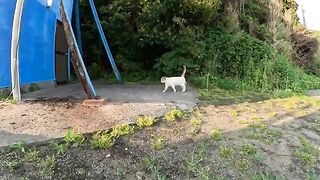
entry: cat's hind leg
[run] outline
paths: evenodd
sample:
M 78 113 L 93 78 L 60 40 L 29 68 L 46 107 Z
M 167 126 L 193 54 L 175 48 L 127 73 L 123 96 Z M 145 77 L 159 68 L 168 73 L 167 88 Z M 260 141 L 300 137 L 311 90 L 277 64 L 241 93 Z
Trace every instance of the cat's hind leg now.
M 185 92 L 186 90 L 186 85 L 184 83 L 182 86 L 181 84 L 182 91 L 180 92 Z
M 176 92 L 175 86 L 171 86 L 173 90 L 173 92 Z

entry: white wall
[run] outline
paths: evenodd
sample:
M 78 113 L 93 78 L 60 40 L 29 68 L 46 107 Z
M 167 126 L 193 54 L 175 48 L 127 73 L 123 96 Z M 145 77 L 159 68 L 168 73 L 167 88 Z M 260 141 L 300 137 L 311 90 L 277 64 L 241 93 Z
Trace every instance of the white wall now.
M 320 30 L 320 0 L 296 0 L 296 1 L 299 5 L 298 16 L 299 14 L 300 22 L 303 23 L 302 13 L 302 9 L 301 6 L 303 6 L 305 10 L 305 16 L 306 20 L 307 28 L 311 30 Z

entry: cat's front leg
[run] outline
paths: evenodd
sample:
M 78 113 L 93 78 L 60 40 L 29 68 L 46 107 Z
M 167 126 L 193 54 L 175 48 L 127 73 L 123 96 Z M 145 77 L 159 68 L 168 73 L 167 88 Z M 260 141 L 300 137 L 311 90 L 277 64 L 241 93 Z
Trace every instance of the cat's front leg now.
M 166 92 L 168 88 L 168 86 L 169 85 L 165 84 L 165 89 L 161 92 Z

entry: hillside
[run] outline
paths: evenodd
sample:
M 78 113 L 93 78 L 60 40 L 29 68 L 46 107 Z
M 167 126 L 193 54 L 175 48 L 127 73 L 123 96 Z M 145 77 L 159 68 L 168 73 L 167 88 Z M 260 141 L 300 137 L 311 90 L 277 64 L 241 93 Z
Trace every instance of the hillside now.
M 173 76 L 181 73 L 183 64 L 188 68 L 187 76 L 190 81 L 202 88 L 217 87 L 237 89 L 244 89 L 270 91 L 277 89 L 289 89 L 293 91 L 301 91 L 320 87 L 320 79 L 314 75 L 319 75 L 319 67 L 314 59 L 319 42 L 312 35 L 301 27 L 298 22 L 298 17 L 296 13 L 297 5 L 294 0 L 231 0 L 227 1 L 217 0 L 163 0 L 159 1 L 143 0 L 122 0 L 112 1 L 97 0 L 96 2 L 104 28 L 110 42 L 113 53 L 126 81 L 157 81 L 162 76 Z M 110 78 L 110 69 L 104 62 L 106 57 L 101 44 L 97 39 L 98 35 L 92 17 L 88 16 L 90 12 L 88 1 L 81 1 L 81 8 L 83 17 L 81 17 L 86 60 L 88 65 L 91 66 L 90 73 L 93 78 Z

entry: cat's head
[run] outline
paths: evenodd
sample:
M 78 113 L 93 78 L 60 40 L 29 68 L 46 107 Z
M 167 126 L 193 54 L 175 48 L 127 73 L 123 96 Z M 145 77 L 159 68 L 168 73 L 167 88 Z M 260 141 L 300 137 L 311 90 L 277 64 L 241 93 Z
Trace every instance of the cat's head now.
M 166 77 L 162 77 L 161 79 L 161 83 L 165 83 L 166 81 Z

